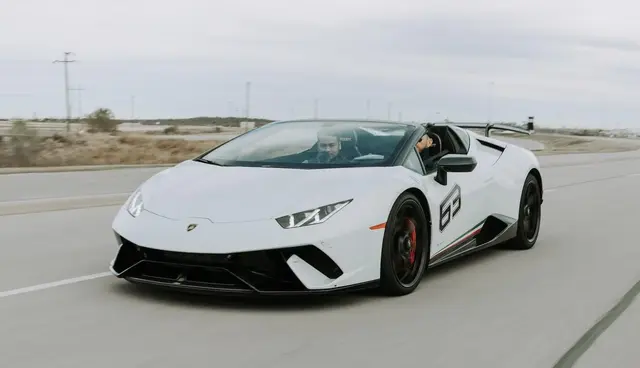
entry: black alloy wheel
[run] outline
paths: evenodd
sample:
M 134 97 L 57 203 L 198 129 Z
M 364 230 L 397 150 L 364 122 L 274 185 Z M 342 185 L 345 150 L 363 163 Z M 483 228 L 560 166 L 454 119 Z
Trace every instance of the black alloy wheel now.
M 383 242 L 381 265 L 381 288 L 385 294 L 393 296 L 405 295 L 414 291 L 419 284 L 426 268 L 429 256 L 429 247 L 428 224 L 425 211 L 420 202 L 415 196 L 409 193 L 405 193 L 399 197 L 392 209 L 387 222 Z
M 525 192 L 525 202 L 523 210 L 523 231 L 527 241 L 532 242 L 536 239 L 539 231 L 539 224 L 541 217 L 541 206 L 540 195 L 537 184 L 533 181 L 528 183 Z
M 532 248 L 535 244 L 539 235 L 541 222 L 541 213 L 542 195 L 539 183 L 535 176 L 529 174 L 524 183 L 521 196 L 518 223 L 518 227 L 516 236 L 505 244 L 507 248 L 519 250 L 526 250 Z

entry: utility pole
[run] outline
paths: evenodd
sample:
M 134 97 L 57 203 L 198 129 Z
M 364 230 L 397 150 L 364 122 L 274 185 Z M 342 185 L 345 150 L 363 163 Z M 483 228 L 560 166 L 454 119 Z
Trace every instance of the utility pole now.
M 245 89 L 245 107 L 246 111 L 245 113 L 247 120 L 250 116 L 250 98 L 251 82 L 249 81 L 250 82 L 246 82 Z
M 84 91 L 84 88 L 80 87 L 75 88 L 71 88 L 69 89 L 77 92 L 78 104 L 78 116 L 80 119 L 83 114 L 82 113 L 82 91 Z
M 63 63 L 64 65 L 65 92 L 66 117 L 67 121 L 66 130 L 67 128 L 67 135 L 70 131 L 71 109 L 69 98 L 69 88 L 68 65 L 70 63 L 75 62 L 75 60 L 69 60 L 69 56 L 76 55 L 71 52 L 64 52 L 64 56 L 63 60 L 56 60 L 52 63 Z

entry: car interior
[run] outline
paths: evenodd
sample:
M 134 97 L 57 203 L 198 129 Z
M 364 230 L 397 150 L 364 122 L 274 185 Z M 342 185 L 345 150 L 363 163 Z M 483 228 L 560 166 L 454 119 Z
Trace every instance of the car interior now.
M 381 135 L 373 133 L 365 129 L 355 128 L 357 129 L 344 131 L 339 137 L 341 144 L 341 153 L 347 160 L 357 162 L 368 158 L 378 160 L 385 159 L 389 157 L 397 147 L 399 141 L 403 139 L 403 135 Z M 310 148 L 296 154 L 279 157 L 269 160 L 269 162 L 303 162 L 313 157 L 317 154 L 317 143 L 314 143 Z
M 355 162 L 370 159 L 378 160 L 385 159 L 392 155 L 403 135 L 398 135 L 386 134 L 361 128 L 344 131 L 339 138 L 341 142 L 341 153 L 347 160 Z M 450 153 L 454 153 L 467 154 L 466 149 L 456 134 L 449 127 L 443 126 L 427 126 L 427 135 L 432 138 L 434 144 L 424 156 L 427 157 L 429 162 L 425 162 L 425 167 L 434 165 L 442 157 Z M 272 163 L 283 162 L 303 162 L 315 156 L 317 152 L 317 142 L 310 148 L 296 154 L 277 157 L 267 160 Z
M 427 135 L 433 140 L 433 144 L 424 155 L 420 155 L 427 171 L 431 171 L 435 169 L 435 165 L 439 159 L 449 154 L 466 154 L 468 153 L 466 148 L 458 136 L 453 130 L 446 126 L 427 126 Z

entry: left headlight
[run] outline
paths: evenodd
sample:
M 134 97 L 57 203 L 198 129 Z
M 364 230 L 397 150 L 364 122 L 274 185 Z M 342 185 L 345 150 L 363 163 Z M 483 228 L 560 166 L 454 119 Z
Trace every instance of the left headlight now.
M 319 207 L 314 209 L 303 211 L 289 215 L 283 216 L 275 219 L 279 225 L 286 229 L 296 228 L 323 223 L 340 210 L 350 203 L 352 199 L 343 201 Z
M 127 210 L 131 216 L 136 217 L 140 214 L 143 209 L 143 201 L 141 189 L 137 189 L 131 196 L 128 201 L 126 205 Z

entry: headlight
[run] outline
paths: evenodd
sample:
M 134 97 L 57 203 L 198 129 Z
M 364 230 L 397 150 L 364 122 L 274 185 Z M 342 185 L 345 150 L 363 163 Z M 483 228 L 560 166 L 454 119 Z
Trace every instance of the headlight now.
M 283 228 L 288 229 L 311 225 L 319 224 L 324 222 L 352 201 L 352 199 L 327 205 L 313 209 L 296 213 L 289 215 L 276 218 L 276 220 Z
M 134 217 L 136 217 L 140 214 L 143 209 L 143 201 L 142 194 L 140 189 L 137 189 L 131 196 L 126 206 L 129 213 L 130 214 Z

